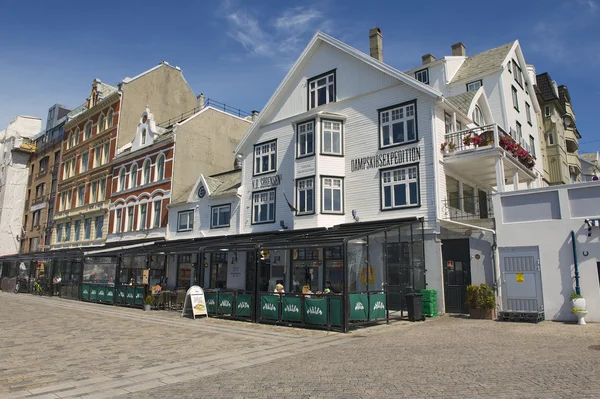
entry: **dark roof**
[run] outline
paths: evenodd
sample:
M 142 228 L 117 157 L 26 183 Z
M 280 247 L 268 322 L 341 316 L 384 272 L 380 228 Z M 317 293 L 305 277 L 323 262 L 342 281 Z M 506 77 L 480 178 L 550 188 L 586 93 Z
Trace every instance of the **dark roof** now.
M 508 54 L 515 42 L 511 42 L 501 46 L 491 49 L 467 58 L 463 63 L 452 79 L 452 82 L 462 81 L 469 78 L 478 76 L 484 73 L 495 69 L 500 66 Z
M 555 92 L 553 88 L 552 80 L 549 74 L 546 72 L 536 76 L 537 86 L 536 94 L 539 93 L 543 101 L 548 102 L 554 100 L 559 100 L 559 99 Z

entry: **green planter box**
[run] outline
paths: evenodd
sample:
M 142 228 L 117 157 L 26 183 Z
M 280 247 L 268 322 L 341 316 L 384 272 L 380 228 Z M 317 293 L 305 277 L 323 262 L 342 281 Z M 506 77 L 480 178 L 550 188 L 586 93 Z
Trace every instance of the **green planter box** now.
M 327 299 L 323 298 L 315 299 L 310 298 L 306 298 L 304 302 L 304 316 L 305 322 L 310 324 L 325 325 L 327 324 Z
M 216 314 L 217 306 L 217 294 L 215 293 L 209 293 L 205 294 L 205 299 L 207 308 L 207 312 L 210 314 Z
M 252 299 L 251 295 L 247 294 L 236 294 L 236 305 L 235 316 L 240 317 L 251 317 L 252 315 L 251 308 L 252 310 Z
M 232 314 L 233 310 L 233 294 L 229 293 L 222 293 L 224 294 L 219 294 L 218 299 L 218 312 L 221 314 L 225 314 L 229 315 Z
M 279 320 L 279 295 L 261 295 L 261 301 L 260 314 L 262 319 Z
M 298 322 L 302 321 L 302 301 L 300 297 L 283 296 L 282 301 L 282 320 L 289 321 Z

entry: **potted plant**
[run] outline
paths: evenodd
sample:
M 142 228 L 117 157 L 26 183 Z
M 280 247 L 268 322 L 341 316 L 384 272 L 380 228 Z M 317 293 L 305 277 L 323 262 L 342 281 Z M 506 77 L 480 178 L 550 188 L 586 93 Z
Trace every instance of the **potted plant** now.
M 448 142 L 443 142 L 440 146 L 440 151 L 445 154 L 449 153 L 448 152 Z
M 574 292 L 570 296 L 571 304 L 573 309 L 578 308 L 585 310 L 586 308 L 586 302 L 584 298 L 581 295 Z
M 491 320 L 495 319 L 495 295 L 493 290 L 488 284 L 482 284 L 480 285 L 471 285 L 467 286 L 467 298 L 466 302 L 468 309 L 469 307 L 470 318 L 475 319 L 484 319 Z
M 447 147 L 449 152 L 451 153 L 455 151 L 456 149 L 456 144 L 453 142 L 451 141 L 449 142 Z
M 463 138 L 463 144 L 468 147 L 473 143 L 473 137 L 470 133 Z
M 152 295 L 148 295 L 144 298 L 143 305 L 144 311 L 149 311 L 151 310 L 151 306 L 154 305 L 154 296 Z

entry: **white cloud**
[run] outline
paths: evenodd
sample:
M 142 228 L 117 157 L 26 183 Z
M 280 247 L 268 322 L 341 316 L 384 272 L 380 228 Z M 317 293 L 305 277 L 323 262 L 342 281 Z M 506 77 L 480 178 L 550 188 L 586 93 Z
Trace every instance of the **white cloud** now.
M 249 55 L 265 57 L 276 59 L 280 65 L 287 67 L 289 63 L 307 43 L 317 30 L 332 31 L 333 27 L 333 21 L 326 18 L 322 11 L 314 7 L 292 7 L 284 10 L 270 19 L 260 20 L 255 13 L 245 7 L 237 7 L 233 1 L 226 1 L 222 9 L 222 13 L 228 24 L 227 31 L 228 36 L 243 46 Z

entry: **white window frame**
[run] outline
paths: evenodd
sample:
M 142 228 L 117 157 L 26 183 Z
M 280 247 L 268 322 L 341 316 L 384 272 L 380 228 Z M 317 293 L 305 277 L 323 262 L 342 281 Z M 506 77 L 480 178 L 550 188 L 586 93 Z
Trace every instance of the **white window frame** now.
M 150 159 L 146 159 L 143 164 L 142 177 L 142 181 L 141 186 L 148 184 L 152 181 L 151 176 L 152 164 Z
M 146 143 L 147 133 L 146 129 L 143 129 L 143 130 L 141 134 L 141 145 L 145 145 Z
M 106 184 L 106 180 L 107 179 L 103 178 L 99 180 L 98 197 L 97 201 L 104 201 L 105 197 Z
M 159 154 L 156 159 L 155 170 L 155 181 L 159 181 L 164 179 L 165 177 L 165 170 L 166 158 L 163 154 Z M 161 170 L 162 167 L 162 172 Z
M 159 200 L 154 200 L 152 203 L 152 224 L 153 228 L 160 228 L 161 226 L 162 203 L 162 199 L 157 199 Z M 157 208 L 157 203 L 158 205 L 158 211 Z
M 315 121 L 311 120 L 303 123 L 298 123 L 296 127 L 296 144 L 296 157 L 299 158 L 310 156 L 315 154 Z
M 179 211 L 177 215 L 177 232 L 184 232 L 193 230 L 194 220 L 194 210 L 186 210 L 182 211 Z M 182 222 L 184 223 L 182 228 Z M 185 218 L 187 220 L 182 220 Z
M 512 86 L 511 85 L 511 90 L 513 106 L 517 111 L 519 111 L 518 94 L 516 87 Z
M 343 156 L 344 152 L 343 133 L 343 121 L 335 120 L 321 119 L 321 154 L 339 156 Z M 339 151 L 335 151 L 334 146 L 335 140 L 333 139 L 337 136 L 338 137 L 339 147 Z M 325 137 L 329 134 L 329 138 Z M 326 149 L 329 147 L 329 150 Z
M 134 225 L 135 205 L 131 205 L 126 207 L 127 210 L 126 215 L 126 227 L 125 231 L 129 232 L 134 231 Z
M 144 230 L 147 228 L 148 206 L 148 202 L 144 202 L 139 204 L 138 209 L 138 230 Z M 146 211 L 142 212 L 142 210 L 144 207 Z
M 478 105 L 475 105 L 473 112 L 473 122 L 479 126 L 483 126 L 485 125 L 485 121 L 482 110 L 481 109 Z
M 454 129 L 453 128 L 453 116 L 444 111 L 445 134 L 447 134 L 452 133 Z
M 114 233 L 121 233 L 122 231 L 122 223 L 123 209 L 125 208 L 119 208 L 115 210 L 115 220 Z
M 94 168 L 100 166 L 102 161 L 102 146 L 100 145 L 101 146 L 96 146 L 94 149 L 94 164 L 93 166 Z
M 81 161 L 80 159 L 81 169 L 81 173 L 87 172 L 89 169 L 89 152 L 88 152 L 81 154 Z M 86 160 L 86 162 L 84 162 L 84 161 L 84 156 Z
M 424 68 L 424 69 L 419 70 L 414 73 L 415 79 L 421 82 L 422 83 L 429 85 L 429 77 L 428 68 Z
M 416 207 L 420 205 L 420 193 L 419 170 L 417 165 L 404 166 L 406 167 L 381 170 L 380 172 L 381 190 L 380 196 L 381 200 L 381 210 L 387 210 L 398 209 L 412 207 Z M 396 204 L 395 191 L 394 187 L 404 185 L 406 204 Z M 410 184 L 416 184 L 416 202 L 411 201 L 410 188 Z M 390 187 L 389 193 L 390 195 L 390 205 L 386 205 L 386 188 Z
M 230 227 L 231 213 L 231 207 L 230 203 L 225 205 L 220 205 L 211 207 L 211 229 L 227 227 Z M 220 223 L 222 214 L 225 210 L 229 213 L 229 217 L 225 223 Z M 217 224 L 214 223 L 215 219 L 215 215 L 217 219 Z
M 552 131 L 546 133 L 546 138 L 548 142 L 548 145 L 554 145 L 554 136 Z
M 77 198 L 78 206 L 82 206 L 85 205 L 85 185 L 83 186 L 79 186 L 77 189 Z M 82 193 L 82 188 L 83 190 L 83 196 Z
M 308 110 L 331 103 L 336 102 L 336 94 L 337 90 L 336 85 L 336 72 L 334 70 L 312 78 L 307 80 L 308 96 Z M 325 89 L 325 103 L 319 104 L 319 99 L 318 94 L 320 89 Z M 320 82 L 324 79 L 324 83 Z
M 127 188 L 127 181 L 126 177 L 127 175 L 125 167 L 121 167 L 119 171 L 118 182 L 119 186 L 118 187 L 118 191 L 125 191 Z
M 476 91 L 481 87 L 482 87 L 482 80 L 475 80 L 477 81 L 470 82 L 466 84 L 467 90 L 467 92 Z
M 85 125 L 84 132 L 84 137 L 83 141 L 88 140 L 92 137 L 92 122 L 90 121 Z
M 297 215 L 309 215 L 315 213 L 315 178 L 313 177 L 308 178 L 300 179 L 296 181 L 296 192 L 297 190 L 296 201 Z M 308 193 L 312 191 L 312 199 L 310 202 L 308 199 Z
M 110 143 L 105 143 L 103 147 L 103 160 L 104 158 L 103 164 L 104 164 L 108 163 L 109 159 L 110 151 Z
M 253 175 L 260 175 L 277 171 L 277 140 L 273 140 L 268 142 L 254 145 L 254 162 Z M 265 159 L 267 162 L 267 167 L 263 169 L 263 162 Z
M 137 186 L 137 182 L 138 168 L 136 163 L 133 163 L 130 168 L 129 177 L 129 188 L 133 188 Z
M 90 203 L 94 203 L 97 202 L 98 190 L 99 185 L 99 181 L 93 181 L 90 186 Z
M 544 117 L 546 118 L 550 118 L 552 114 L 552 109 L 550 105 L 546 105 L 545 107 L 544 105 Z
M 532 125 L 531 114 L 531 107 L 529 103 L 527 102 L 525 102 L 526 116 L 527 121 L 529 125 Z
M 99 215 L 94 218 L 94 239 L 101 239 L 103 235 L 104 221 L 104 215 Z M 102 223 L 99 227 L 98 221 L 101 217 L 102 219 Z M 100 231 L 98 231 L 98 229 L 100 226 Z
M 516 136 L 516 139 L 517 143 L 523 143 L 523 137 L 522 126 L 517 120 L 516 123 L 516 130 L 515 130 L 517 138 Z
M 104 131 L 106 127 L 105 128 L 106 120 L 106 115 L 105 117 L 104 113 L 101 113 L 99 117 L 98 124 L 98 130 L 99 132 Z
M 326 176 L 321 176 L 321 213 L 326 214 L 344 214 L 344 179 L 340 177 Z M 334 196 L 336 191 L 339 191 L 339 209 L 335 209 L 334 205 L 335 203 Z M 327 200 L 326 200 L 327 192 L 330 192 L 330 199 L 329 204 Z
M 399 105 L 379 110 L 380 132 L 380 148 L 386 148 L 418 141 L 418 133 L 416 117 L 416 101 L 411 101 Z M 394 141 L 394 135 L 393 130 L 396 125 L 402 125 L 402 133 L 401 140 Z M 410 139 L 408 138 L 409 131 L 408 126 L 412 125 L 414 138 Z M 387 136 L 389 143 L 385 145 L 385 137 Z
M 85 218 L 84 221 L 84 240 L 91 240 L 92 232 L 92 219 L 91 217 L 89 218 Z M 89 229 L 88 231 L 88 227 L 89 225 Z
M 113 123 L 114 113 L 112 109 L 109 109 L 108 113 L 107 114 L 107 124 L 106 122 L 107 129 L 113 126 Z
M 266 191 L 254 192 L 252 195 L 252 224 L 274 223 L 276 219 L 276 190 L 264 190 Z M 272 218 L 270 216 L 272 212 Z

